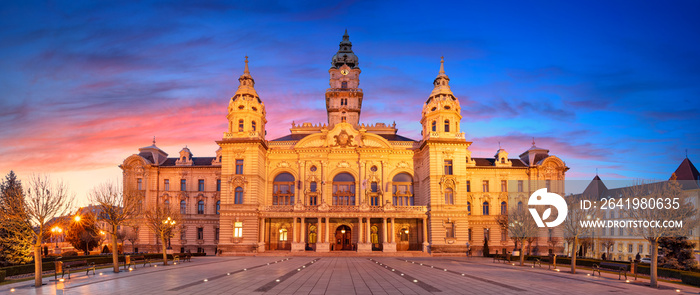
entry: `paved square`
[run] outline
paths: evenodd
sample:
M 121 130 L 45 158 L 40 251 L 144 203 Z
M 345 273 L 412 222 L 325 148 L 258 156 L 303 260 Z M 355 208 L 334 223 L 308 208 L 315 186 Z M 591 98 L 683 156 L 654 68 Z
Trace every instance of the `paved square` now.
M 616 275 L 604 274 L 602 278 L 587 276 L 585 270 L 575 275 L 564 272 L 557 272 L 541 268 L 523 267 L 493 263 L 490 259 L 478 258 L 450 257 L 439 258 L 429 257 L 404 258 L 400 257 L 197 257 L 192 261 L 169 266 L 142 267 L 138 265 L 132 272 L 111 273 L 111 269 L 97 270 L 103 275 L 91 276 L 80 273 L 61 283 L 43 279 L 47 285 L 38 289 L 31 287 L 33 280 L 0 287 L 0 294 L 203 294 L 209 295 L 220 294 L 499 294 L 588 294 L 609 293 L 632 294 L 678 294 L 675 288 L 681 289 L 681 294 L 698 293 L 700 289 L 662 282 L 662 289 L 653 289 L 641 285 L 645 280 L 629 283 L 617 280 Z

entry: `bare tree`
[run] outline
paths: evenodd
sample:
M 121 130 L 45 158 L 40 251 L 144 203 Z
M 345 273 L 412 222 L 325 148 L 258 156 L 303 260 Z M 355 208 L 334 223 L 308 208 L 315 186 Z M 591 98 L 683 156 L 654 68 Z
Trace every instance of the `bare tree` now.
M 524 258 L 525 254 L 523 248 L 525 241 L 538 235 L 538 227 L 528 211 L 524 208 L 513 207 L 508 210 L 508 215 L 499 215 L 496 220 L 502 228 L 507 228 L 509 235 L 515 242 L 521 246 L 520 251 L 520 265 L 524 266 Z
M 152 232 L 153 231 L 159 238 L 163 253 L 163 264 L 167 266 L 167 253 L 166 248 L 168 239 L 174 236 L 175 232 L 180 230 L 181 222 L 181 217 L 178 210 L 174 210 L 169 206 L 160 206 L 156 205 L 146 210 L 144 215 L 146 224 Z
M 130 242 L 132 246 L 132 252 L 135 252 L 135 242 L 139 241 L 138 240 L 138 236 L 139 228 L 138 226 L 133 226 L 126 234 L 125 239 L 129 241 L 131 241 Z
M 127 240 L 128 232 L 127 230 L 123 225 L 120 230 L 117 231 L 116 236 L 117 240 L 121 242 L 122 250 L 123 252 L 124 250 L 124 242 Z M 119 249 L 115 250 L 118 252 Z
M 554 249 L 556 248 L 560 241 L 560 238 L 556 237 L 549 237 L 547 241 L 548 246 L 549 246 L 552 253 L 554 253 Z
M 607 259 L 611 259 L 609 251 L 611 247 L 613 247 L 615 244 L 614 240 L 613 240 L 609 238 L 602 238 L 598 240 L 600 240 L 602 247 L 604 247 L 607 254 L 606 257 Z
M 98 206 L 97 218 L 106 225 L 103 230 L 111 236 L 112 248 L 113 272 L 119 273 L 117 236 L 119 227 L 126 224 L 137 215 L 139 207 L 137 201 L 140 196 L 138 194 L 129 192 L 125 193 L 119 186 L 113 183 L 108 182 L 96 186 L 91 192 L 89 196 L 90 201 Z
M 589 237 L 593 231 L 593 227 L 588 227 L 581 224 L 587 221 L 595 220 L 598 215 L 598 208 L 596 207 L 585 209 L 580 205 L 581 201 L 585 200 L 593 202 L 597 201 L 593 196 L 583 195 L 570 195 L 565 198 L 568 209 L 568 213 L 567 217 L 562 224 L 564 235 L 570 243 L 572 249 L 571 254 L 571 273 L 576 273 L 576 261 L 579 242 L 581 238 Z
M 44 237 L 49 231 L 49 224 L 54 218 L 68 214 L 74 199 L 74 195 L 69 192 L 67 187 L 64 183 L 51 181 L 48 176 L 38 175 L 32 175 L 29 180 L 26 192 L 23 198 L 13 200 L 14 204 L 10 205 L 17 209 L 10 212 L 3 218 L 8 218 L 12 220 L 22 220 L 23 222 L 8 225 L 13 226 L 23 227 L 28 225 L 33 227 L 34 258 L 35 270 L 35 286 L 39 288 L 42 284 L 42 257 L 41 248 Z M 22 229 L 17 228 L 11 230 Z
M 659 239 L 663 237 L 669 237 L 686 236 L 698 223 L 698 212 L 692 202 L 692 198 L 686 195 L 677 181 L 671 180 L 666 182 L 645 184 L 641 182 L 636 185 L 626 188 L 622 193 L 622 198 L 630 200 L 630 207 L 623 211 L 630 220 L 640 221 L 658 222 L 662 224 L 641 225 L 636 227 L 630 226 L 631 234 L 643 237 L 650 242 L 651 252 L 650 287 L 658 287 L 658 277 L 657 272 Z M 663 222 L 678 222 L 682 222 L 682 226 L 664 226 Z

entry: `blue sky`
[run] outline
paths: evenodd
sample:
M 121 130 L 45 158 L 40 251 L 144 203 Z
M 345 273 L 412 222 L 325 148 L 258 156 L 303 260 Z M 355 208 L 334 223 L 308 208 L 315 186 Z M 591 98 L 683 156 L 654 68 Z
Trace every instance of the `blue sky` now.
M 530 147 L 533 136 L 538 144 L 563 159 L 570 168 L 567 179 L 592 179 L 597 167 L 603 179 L 667 179 L 688 153 L 691 160 L 700 159 L 700 117 L 700 1 L 589 1 L 413 2 L 341 1 L 292 2 L 154 1 L 132 2 L 74 1 L 5 1 L 0 4 L 0 127 L 0 174 L 15 170 L 22 176 L 32 172 L 50 173 L 66 179 L 81 196 L 98 181 L 119 178 L 121 161 L 157 136 L 158 145 L 172 156 L 187 144 L 196 156 L 213 156 L 226 125 L 225 110 L 236 88 L 246 54 L 250 57 L 250 69 L 268 112 L 268 140 L 287 134 L 291 122 L 326 122 L 324 92 L 328 85 L 328 69 L 344 30 L 348 31 L 362 70 L 360 86 L 365 94 L 361 122 L 396 122 L 400 134 L 419 140 L 421 106 L 430 94 L 441 56 L 445 56 L 445 68 L 462 108 L 462 126 L 475 156 L 492 157 L 500 144 L 514 157 Z

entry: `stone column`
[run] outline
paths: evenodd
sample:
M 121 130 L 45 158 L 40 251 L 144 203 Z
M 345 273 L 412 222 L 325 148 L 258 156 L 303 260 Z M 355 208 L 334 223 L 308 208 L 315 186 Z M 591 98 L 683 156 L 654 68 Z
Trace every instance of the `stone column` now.
M 358 217 L 358 239 L 357 243 L 359 247 L 359 244 L 363 243 L 363 219 L 362 217 Z
M 371 224 L 370 219 L 371 219 L 368 215 L 367 219 L 366 232 L 365 237 L 365 241 L 370 244 L 371 244 Z
M 383 243 L 387 243 L 388 242 L 387 239 L 387 218 L 383 218 L 382 236 L 383 237 L 382 241 Z
M 305 250 L 306 235 L 306 232 L 305 219 L 303 216 L 301 219 L 301 224 L 300 239 L 299 241 L 304 247 Z
M 330 226 L 329 228 L 330 221 L 328 216 L 326 217 L 325 232 L 325 242 L 328 243 L 329 243 L 329 238 Z
M 322 231 L 322 225 L 321 227 L 322 221 L 321 223 L 322 218 L 318 216 L 318 223 L 317 230 L 318 230 L 317 234 L 316 252 L 329 252 L 330 248 L 329 244 L 327 240 L 328 232 L 328 218 L 326 218 L 326 220 L 325 231 Z
M 391 239 L 391 243 L 395 243 L 395 227 L 394 222 L 395 218 L 393 216 L 391 219 L 391 227 L 389 231 L 389 232 Z
M 264 218 L 260 218 L 259 223 L 259 241 L 260 243 L 264 243 L 264 224 L 265 226 Z
M 297 242 L 297 228 L 296 230 L 297 224 L 297 219 L 295 216 L 293 219 L 292 227 L 293 225 L 292 234 L 292 242 L 295 243 Z
M 428 239 L 427 222 L 427 218 L 425 216 L 423 219 L 423 252 L 428 252 L 428 248 L 429 244 Z
M 391 230 L 387 229 L 387 218 L 383 218 L 383 236 L 384 240 L 383 245 L 383 252 L 396 252 L 396 245 L 393 241 L 393 230 Z M 393 227 L 393 219 L 392 217 L 391 224 L 392 229 Z

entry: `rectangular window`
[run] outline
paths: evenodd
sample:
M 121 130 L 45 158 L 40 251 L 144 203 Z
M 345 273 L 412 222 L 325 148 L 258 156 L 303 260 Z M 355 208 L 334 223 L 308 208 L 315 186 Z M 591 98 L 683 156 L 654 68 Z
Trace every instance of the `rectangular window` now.
M 316 192 L 317 190 L 317 183 L 315 181 L 310 183 L 310 187 L 309 188 L 310 192 Z
M 202 227 L 198 227 L 197 230 L 197 239 L 199 240 L 203 240 L 203 229 Z
M 378 190 L 378 186 L 377 182 L 372 182 L 371 185 L 371 192 L 376 193 Z
M 235 174 L 243 174 L 243 160 L 241 159 L 237 159 L 236 161 Z
M 519 180 L 518 183 L 518 192 L 523 192 L 523 191 L 524 187 L 523 189 L 524 184 L 522 180 Z
M 489 182 L 488 180 L 484 180 L 482 183 L 482 191 L 485 192 L 489 192 Z
M 628 253 L 632 253 L 633 251 L 633 246 L 632 244 L 628 244 Z
M 503 227 L 505 228 L 501 228 L 501 241 L 503 242 L 507 241 L 507 228 Z
M 139 190 L 143 190 L 142 183 L 142 178 L 138 178 L 137 181 L 137 189 Z
M 220 230 L 219 228 L 215 228 L 215 240 L 217 240 L 218 242 L 219 238 Z
M 444 174 L 447 175 L 453 175 L 452 162 L 452 160 L 445 160 L 444 163 Z
M 242 222 L 235 222 L 234 225 L 234 237 L 237 238 L 241 238 L 242 236 Z
M 216 187 L 216 191 L 221 191 L 221 179 L 217 179 Z
M 471 187 L 469 179 L 466 183 L 467 190 L 465 191 L 470 192 L 471 192 Z
M 164 189 L 165 191 L 169 191 L 170 189 L 169 185 L 170 185 L 169 179 L 165 179 L 164 182 Z
M 623 236 L 624 234 L 623 228 L 620 227 L 619 230 L 619 236 Z
M 203 179 L 199 179 L 198 182 L 198 191 L 204 191 L 204 181 Z
M 638 247 L 638 253 L 644 253 L 644 246 L 643 244 L 639 244 Z
M 501 192 L 505 192 L 509 191 L 507 189 L 507 181 L 505 180 L 501 180 Z
M 446 223 L 446 238 L 455 238 L 454 227 L 454 223 Z
M 469 228 L 468 231 L 468 240 L 471 242 L 473 238 L 472 235 L 472 228 Z
M 490 229 L 488 228 L 484 228 L 484 240 L 489 241 L 490 239 Z
M 180 191 L 186 191 L 186 181 L 185 179 L 181 179 Z

